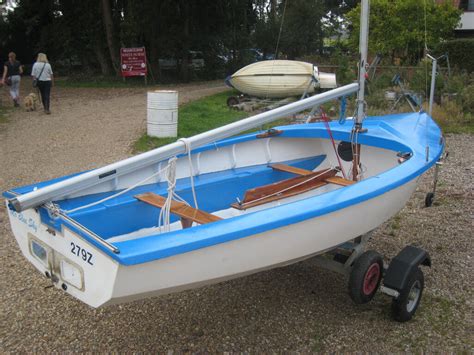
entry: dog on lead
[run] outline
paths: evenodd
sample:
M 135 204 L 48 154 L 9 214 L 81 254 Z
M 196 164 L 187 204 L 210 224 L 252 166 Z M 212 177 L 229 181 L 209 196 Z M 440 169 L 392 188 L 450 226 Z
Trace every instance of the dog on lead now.
M 35 111 L 37 109 L 38 101 L 38 96 L 34 93 L 29 93 L 24 99 L 24 105 L 27 112 Z

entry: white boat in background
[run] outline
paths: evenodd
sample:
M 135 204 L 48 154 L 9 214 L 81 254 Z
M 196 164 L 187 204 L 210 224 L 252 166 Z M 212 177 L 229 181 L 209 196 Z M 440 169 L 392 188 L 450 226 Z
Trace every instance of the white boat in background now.
M 315 65 L 306 62 L 287 60 L 270 60 L 266 61 L 262 61 L 251 64 L 241 69 L 226 79 L 226 84 L 245 94 L 252 96 L 266 98 L 284 98 L 294 96 L 300 96 L 306 93 L 309 94 L 314 93 L 317 88 L 326 89 L 332 89 L 337 86 L 335 74 L 329 73 L 321 73 Z

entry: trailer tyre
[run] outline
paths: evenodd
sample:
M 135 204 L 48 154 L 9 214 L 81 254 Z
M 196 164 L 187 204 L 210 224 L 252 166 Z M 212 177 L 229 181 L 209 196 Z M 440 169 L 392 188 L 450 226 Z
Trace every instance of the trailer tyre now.
M 383 260 L 381 255 L 373 250 L 370 250 L 365 252 L 357 258 L 353 265 L 349 280 L 349 293 L 352 300 L 357 304 L 362 304 L 367 303 L 372 300 L 381 282 L 383 270 Z
M 422 271 L 418 266 L 409 274 L 406 286 L 400 291 L 400 295 L 392 300 L 392 315 L 395 320 L 399 322 L 405 322 L 410 320 L 414 315 L 420 303 L 424 287 L 424 276 Z

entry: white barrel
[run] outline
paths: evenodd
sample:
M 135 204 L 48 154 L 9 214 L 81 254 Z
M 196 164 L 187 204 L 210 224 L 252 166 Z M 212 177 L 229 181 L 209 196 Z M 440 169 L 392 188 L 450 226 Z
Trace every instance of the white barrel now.
M 173 90 L 157 90 L 148 92 L 147 97 L 147 135 L 155 137 L 177 137 L 178 119 L 178 92 Z

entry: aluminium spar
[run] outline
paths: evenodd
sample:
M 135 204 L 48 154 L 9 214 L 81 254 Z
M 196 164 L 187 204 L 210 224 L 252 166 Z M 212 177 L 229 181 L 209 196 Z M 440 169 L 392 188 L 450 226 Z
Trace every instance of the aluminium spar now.
M 237 134 L 247 130 L 252 129 L 281 118 L 313 107 L 337 98 L 355 93 L 360 86 L 356 83 L 352 83 L 272 110 L 196 135 L 130 158 L 70 178 L 10 199 L 9 201 L 17 212 L 36 207 L 45 203 L 59 199 L 76 192 L 116 178 L 120 176 L 180 154 L 184 154 L 193 149 Z

